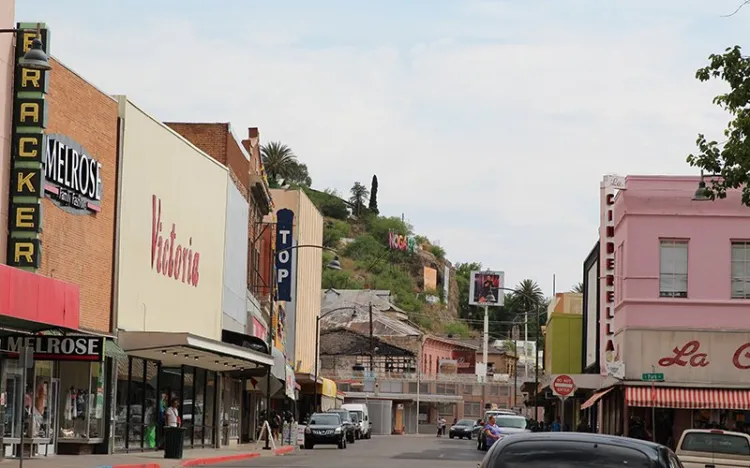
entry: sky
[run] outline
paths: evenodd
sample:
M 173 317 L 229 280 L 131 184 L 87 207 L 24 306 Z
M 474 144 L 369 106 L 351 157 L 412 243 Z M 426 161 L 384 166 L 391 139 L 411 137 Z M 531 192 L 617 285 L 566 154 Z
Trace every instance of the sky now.
M 52 31 L 51 54 L 108 94 L 123 94 L 163 121 L 230 122 L 237 136 L 245 139 L 248 127 L 259 127 L 262 141 L 282 141 L 309 167 L 315 189 L 333 188 L 345 195 L 356 180 L 369 186 L 373 173 L 378 175 L 380 214 L 404 217 L 422 234 L 444 247 L 451 262 L 475 262 L 505 272 L 507 286 L 530 277 L 550 296 L 555 275 L 557 293 L 582 281 L 582 263 L 598 238 L 599 184 L 604 174 L 698 174 L 685 161 L 700 131 L 718 139 L 728 119 L 710 100 L 724 89 L 721 83 L 699 83 L 694 76 L 710 55 L 745 41 L 750 23 L 750 6 L 727 18 L 741 0 L 379 0 L 287 0 L 16 0 L 16 20 L 46 22 Z

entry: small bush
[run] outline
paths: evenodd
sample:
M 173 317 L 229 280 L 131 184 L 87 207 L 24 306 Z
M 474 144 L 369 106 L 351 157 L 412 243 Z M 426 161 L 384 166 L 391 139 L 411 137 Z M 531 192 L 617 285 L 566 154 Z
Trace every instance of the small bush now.
M 350 272 L 343 270 L 338 270 L 324 269 L 322 277 L 322 288 L 325 289 L 333 288 L 338 289 L 363 289 L 363 283 L 352 277 Z
M 351 228 L 346 222 L 337 220 L 331 223 L 327 223 L 324 227 L 323 238 L 323 246 L 331 248 L 336 248 L 341 240 L 342 238 L 350 236 Z
M 463 322 L 458 321 L 454 321 L 449 323 L 444 326 L 444 333 L 451 335 L 455 337 L 464 338 L 469 337 L 471 333 L 471 330 L 467 324 Z
M 347 220 L 349 213 L 346 203 L 332 193 L 316 191 L 306 187 L 300 187 L 321 212 L 324 216 L 342 220 Z
M 409 235 L 413 233 L 413 228 L 409 224 L 404 222 L 399 217 L 387 217 L 373 216 L 365 219 L 367 232 L 384 245 L 387 245 L 389 231 L 393 231 L 403 235 Z
M 441 246 L 435 245 L 431 245 L 430 247 L 430 251 L 436 258 L 440 260 L 444 260 L 446 252 L 445 251 Z
M 344 255 L 355 260 L 361 260 L 374 259 L 384 254 L 385 250 L 383 245 L 371 235 L 367 234 L 355 238 L 355 240 L 348 244 L 344 252 Z

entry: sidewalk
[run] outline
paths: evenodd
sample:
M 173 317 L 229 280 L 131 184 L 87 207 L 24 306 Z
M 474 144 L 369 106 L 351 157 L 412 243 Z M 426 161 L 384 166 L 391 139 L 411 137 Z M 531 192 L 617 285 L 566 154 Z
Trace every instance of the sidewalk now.
M 261 446 L 256 450 L 256 445 L 252 443 L 217 449 L 186 449 L 182 460 L 165 460 L 163 451 L 156 452 L 104 455 L 78 455 L 74 456 L 58 455 L 24 460 L 24 468 L 169 468 L 212 465 L 226 462 L 244 460 L 264 456 L 278 456 L 293 452 L 296 448 L 292 446 L 285 446 L 272 450 L 262 450 Z M 0 468 L 18 466 L 19 462 L 17 459 L 7 459 L 0 463 Z

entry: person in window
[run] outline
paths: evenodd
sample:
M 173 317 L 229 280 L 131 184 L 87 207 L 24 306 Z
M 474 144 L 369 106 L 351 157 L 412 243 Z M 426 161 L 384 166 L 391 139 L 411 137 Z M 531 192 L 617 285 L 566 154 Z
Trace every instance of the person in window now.
M 496 420 L 495 416 L 490 416 L 487 423 L 483 429 L 485 437 L 485 446 L 489 449 L 500 437 L 500 428 L 496 424 Z
M 167 427 L 179 427 L 180 423 L 179 409 L 179 400 L 175 398 L 171 402 L 170 407 L 166 409 L 165 414 Z

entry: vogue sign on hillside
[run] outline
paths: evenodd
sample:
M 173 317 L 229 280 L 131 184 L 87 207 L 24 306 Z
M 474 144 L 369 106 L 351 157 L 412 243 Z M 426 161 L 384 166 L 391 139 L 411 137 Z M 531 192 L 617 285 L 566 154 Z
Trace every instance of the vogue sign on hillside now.
M 158 273 L 190 285 L 197 287 L 200 277 L 199 271 L 200 259 L 200 253 L 193 249 L 193 238 L 189 237 L 186 242 L 183 238 L 178 238 L 176 223 L 172 223 L 170 228 L 165 231 L 162 220 L 162 200 L 153 194 L 152 199 L 152 227 L 151 250 L 151 268 Z

